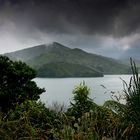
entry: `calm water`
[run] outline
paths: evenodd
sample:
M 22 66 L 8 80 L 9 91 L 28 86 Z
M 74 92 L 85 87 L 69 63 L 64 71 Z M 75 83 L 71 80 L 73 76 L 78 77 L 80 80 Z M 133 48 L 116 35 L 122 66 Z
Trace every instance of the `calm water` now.
M 41 96 L 41 101 L 50 105 L 55 102 L 62 104 L 65 103 L 63 104 L 69 105 L 69 103 L 72 99 L 73 95 L 72 92 L 75 86 L 82 82 L 83 81 L 87 82 L 86 83 L 91 89 L 90 97 L 94 99 L 94 100 L 97 104 L 102 105 L 106 100 L 111 99 L 111 93 L 112 91 L 116 93 L 114 94 L 122 94 L 123 88 L 123 83 L 121 79 L 119 78 L 121 78 L 127 82 L 129 82 L 130 76 L 131 75 L 105 75 L 104 77 L 96 78 L 37 78 L 34 80 L 37 84 L 39 87 L 43 87 L 46 89 L 46 93 L 43 93 Z

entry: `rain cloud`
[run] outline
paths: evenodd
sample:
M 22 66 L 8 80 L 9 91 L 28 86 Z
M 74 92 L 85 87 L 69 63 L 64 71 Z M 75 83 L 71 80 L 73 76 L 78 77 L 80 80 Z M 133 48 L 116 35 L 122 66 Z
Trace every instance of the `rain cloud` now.
M 20 0 L 0 0 L 0 49 L 1 53 L 7 52 L 29 47 L 43 43 L 49 43 L 53 41 L 57 41 L 67 46 L 72 48 L 77 47 L 93 53 L 97 53 L 103 55 L 116 58 L 129 57 L 134 57 L 136 56 L 139 60 L 137 53 L 139 49 L 140 39 L 140 0 L 30 0 L 26 1 Z

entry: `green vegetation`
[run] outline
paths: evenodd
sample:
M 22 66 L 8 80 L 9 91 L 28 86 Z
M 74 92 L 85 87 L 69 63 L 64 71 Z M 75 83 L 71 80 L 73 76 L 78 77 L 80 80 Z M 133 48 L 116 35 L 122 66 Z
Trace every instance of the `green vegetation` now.
M 0 83 L 1 81 L 0 90 L 0 99 L 5 95 L 5 101 L 11 101 L 12 96 L 12 102 L 10 102 L 11 106 L 14 105 L 14 107 L 7 106 L 7 109 L 4 103 L 4 108 L 8 110 L 3 112 L 3 104 L 1 104 L 0 119 L 0 139 L 5 140 L 104 140 L 102 139 L 111 140 L 139 140 L 140 138 L 140 79 L 138 76 L 138 71 L 134 63 L 131 59 L 132 70 L 133 74 L 129 84 L 124 83 L 124 88 L 126 104 L 122 104 L 117 100 L 112 100 L 105 102 L 103 106 L 100 106 L 94 103 L 93 99 L 89 98 L 90 88 L 83 82 L 75 88 L 73 92 L 74 96 L 73 101 L 71 101 L 71 104 L 66 111 L 61 110 L 59 111 L 52 110 L 39 101 L 35 101 L 39 98 L 32 98 L 35 96 L 35 97 L 45 90 L 39 88 L 35 86 L 31 86 L 29 91 L 24 88 L 24 86 L 29 86 L 32 78 L 35 76 L 34 70 L 33 70 L 25 64 L 20 62 L 14 62 L 10 60 L 6 57 L 0 57 L 1 74 Z M 11 79 L 12 76 L 18 77 L 21 84 L 18 84 L 14 78 Z M 26 79 L 24 85 L 23 87 L 21 79 Z M 21 92 L 17 92 L 16 93 L 17 89 L 21 89 Z M 6 76 L 8 80 L 3 80 Z M 30 98 L 29 94 L 33 97 Z M 7 87 L 8 84 L 11 87 Z M 23 98 L 21 103 L 21 99 Z
M 56 42 L 53 43 L 49 45 L 42 45 L 18 51 L 6 54 L 5 55 L 9 57 L 13 60 L 20 60 L 27 63 L 28 64 L 38 71 L 38 76 L 45 77 L 92 77 L 103 76 L 103 74 L 127 74 L 131 72 L 130 67 L 126 65 L 121 63 L 121 62 L 114 59 L 109 58 L 94 54 L 88 53 L 82 50 L 77 48 L 73 49 L 71 49 Z
M 125 65 L 131 66 L 129 59 L 120 59 L 120 62 Z M 136 59 L 133 59 L 135 62 L 137 66 L 137 68 L 140 68 L 140 60 Z
M 36 77 L 36 73 L 35 70 L 34 70 L 24 63 L 19 61 L 20 62 L 15 62 L 11 61 L 8 57 L 2 56 L 0 56 L 0 108 L 3 112 L 4 111 L 11 109 L 17 105 L 15 104 L 18 104 L 23 103 L 26 99 L 33 100 L 38 100 L 41 93 L 45 91 L 44 89 L 39 89 L 41 88 L 37 87 L 36 83 L 32 81 L 31 80 Z
M 78 64 L 71 64 L 65 63 L 61 62 L 63 63 L 52 63 L 41 66 L 38 70 L 38 77 L 60 77 L 58 78 L 65 77 L 102 77 L 103 75 L 103 74 L 92 69 Z
M 93 110 L 93 104 L 94 104 L 92 100 L 91 98 L 90 100 L 89 96 L 88 98 L 90 90 L 85 84 L 85 82 L 82 83 L 74 89 L 73 93 L 74 95 L 74 103 L 71 102 L 71 105 L 69 109 L 68 107 L 68 112 L 67 110 L 68 115 L 72 116 L 76 116 L 74 117 L 77 118 L 81 117 L 84 113 L 89 112 L 92 108 Z

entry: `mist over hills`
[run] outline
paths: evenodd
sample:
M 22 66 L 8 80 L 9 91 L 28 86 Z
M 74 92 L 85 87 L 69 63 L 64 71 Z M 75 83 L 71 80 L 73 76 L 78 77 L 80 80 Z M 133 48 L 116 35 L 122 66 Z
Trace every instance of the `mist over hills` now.
M 41 77 L 99 77 L 104 75 L 105 74 L 126 74 L 130 73 L 130 67 L 126 65 L 121 63 L 120 61 L 110 58 L 94 54 L 89 53 L 77 48 L 73 49 L 67 47 L 59 43 L 55 42 L 54 42 L 50 44 L 45 44 L 25 49 L 9 53 L 3 54 L 14 60 L 20 60 L 27 63 L 38 71 L 38 76 Z

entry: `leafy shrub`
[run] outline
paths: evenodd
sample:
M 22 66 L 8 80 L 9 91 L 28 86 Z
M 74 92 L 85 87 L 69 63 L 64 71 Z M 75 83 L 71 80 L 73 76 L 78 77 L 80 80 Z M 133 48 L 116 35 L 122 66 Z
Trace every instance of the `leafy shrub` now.
M 93 106 L 93 101 L 92 99 L 88 97 L 90 92 L 90 88 L 89 90 L 88 85 L 87 87 L 84 81 L 83 83 L 79 83 L 81 84 L 79 85 L 75 88 L 73 92 L 74 96 L 73 100 L 74 102 L 73 104 L 72 101 L 70 107 L 67 112 L 69 116 L 70 115 L 73 116 L 77 118 L 80 118 L 82 115 L 83 114 L 90 111 L 91 108 L 92 110 Z
M 30 138 L 47 138 L 48 136 L 49 135 L 58 129 L 59 129 L 60 124 L 61 124 L 59 115 L 55 112 L 46 108 L 44 104 L 40 102 L 30 101 L 32 100 L 28 100 L 23 103 L 19 105 L 17 105 L 13 112 L 12 109 L 7 115 L 9 116 L 3 118 L 0 125 L 1 130 L 0 132 L 0 136 L 1 134 L 2 138 L 5 138 L 9 136 L 14 139 L 15 138 L 20 139 L 25 137 Z
M 16 106 L 16 104 L 19 104 L 23 102 L 27 99 L 32 100 L 38 100 L 41 93 L 45 91 L 45 90 L 38 87 L 37 86 L 35 82 L 30 80 L 36 77 L 36 73 L 35 70 L 34 70 L 24 63 L 19 61 L 20 62 L 15 62 L 11 61 L 8 57 L 2 56 L 0 56 L 0 109 L 3 111 L 7 111 L 12 108 Z

